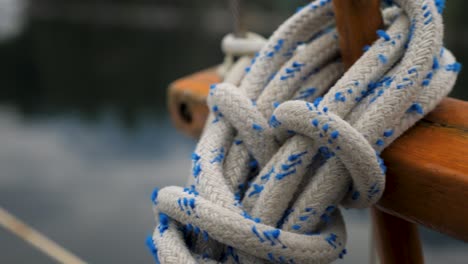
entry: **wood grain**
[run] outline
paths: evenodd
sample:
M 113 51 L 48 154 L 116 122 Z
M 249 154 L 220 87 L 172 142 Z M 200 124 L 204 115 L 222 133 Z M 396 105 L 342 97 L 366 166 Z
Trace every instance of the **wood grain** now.
M 378 208 L 385 212 L 463 240 L 468 242 L 468 106 L 468 102 L 452 99 L 445 99 L 437 108 L 422 121 L 408 131 L 383 152 L 383 157 L 388 168 L 386 189 L 382 198 L 378 204 Z
M 377 38 L 376 31 L 380 28 L 382 28 L 383 22 L 382 15 L 380 11 L 380 0 L 334 0 L 333 3 L 337 28 L 339 35 L 341 55 L 345 66 L 349 68 L 356 61 L 362 56 L 364 45 L 371 45 Z

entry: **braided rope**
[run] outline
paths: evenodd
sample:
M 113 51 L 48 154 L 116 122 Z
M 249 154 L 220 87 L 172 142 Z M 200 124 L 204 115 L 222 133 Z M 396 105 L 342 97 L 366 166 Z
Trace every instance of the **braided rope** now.
M 153 199 L 158 225 L 148 243 L 159 263 L 327 263 L 345 255 L 346 233 L 339 206 L 350 208 L 366 208 L 377 202 L 383 193 L 385 182 L 385 167 L 379 154 L 399 136 L 438 104 L 451 91 L 460 67 L 450 52 L 442 47 L 443 29 L 440 7 L 432 0 L 395 0 L 399 8 L 393 7 L 384 12 L 387 30 L 378 32 L 380 37 L 345 74 L 338 58 L 338 41 L 333 27 L 331 0 L 318 0 L 303 8 L 289 19 L 276 31 L 249 65 L 246 58 L 240 59 L 227 75 L 224 83 L 213 85 L 208 100 L 211 113 L 200 141 L 193 156 L 193 185 L 187 188 L 169 187 L 154 192 Z M 246 67 L 245 73 L 239 70 Z

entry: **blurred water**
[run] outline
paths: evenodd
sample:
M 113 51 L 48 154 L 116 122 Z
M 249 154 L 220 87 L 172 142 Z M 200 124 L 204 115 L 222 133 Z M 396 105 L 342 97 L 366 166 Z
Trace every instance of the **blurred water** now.
M 192 151 L 193 143 L 174 133 L 167 119 L 157 120 L 152 119 L 142 123 L 140 127 L 131 132 L 123 128 L 121 122 L 111 114 L 104 115 L 93 125 L 73 116 L 66 116 L 54 118 L 38 118 L 34 120 L 26 120 L 13 111 L 3 108 L 0 112 L 0 165 L 2 172 L 0 179 L 0 200 L 3 206 L 85 259 L 93 263 L 148 263 L 151 259 L 144 244 L 144 238 L 153 229 L 150 195 L 154 187 L 178 184 L 183 184 L 188 174 L 190 163 L 189 155 Z M 22 242 L 1 230 L 0 235 L 0 263 L 23 263 L 33 261 L 39 263 L 51 262 Z
M 0 205 L 4 207 L 56 241 L 91 263 L 152 263 L 152 259 L 143 242 L 154 226 L 150 198 L 154 186 L 181 185 L 190 173 L 190 155 L 196 143 L 176 132 L 169 122 L 165 105 L 167 84 L 178 77 L 220 62 L 222 57 L 219 47 L 219 42 L 227 28 L 221 3 L 210 1 L 157 0 L 154 9 L 139 6 L 129 9 L 116 3 L 128 3 L 124 1 L 99 1 L 112 9 L 103 8 L 99 5 L 85 5 L 93 1 L 68 1 L 36 0 L 34 5 L 21 34 L 0 43 L 0 188 Z M 427 263 L 466 263 L 468 248 L 466 244 L 430 231 L 422 230 Z M 349 253 L 342 263 L 367 263 L 369 250 L 368 211 L 345 211 L 349 236 Z M 249 9 L 254 11 L 249 25 L 256 31 L 267 34 L 299 4 L 307 1 L 281 1 L 259 0 L 250 3 Z M 466 61 L 468 38 L 463 10 L 468 2 L 459 0 L 448 1 L 446 43 L 461 62 Z M 0 228 L 0 263 L 50 263 L 49 259 Z M 468 100 L 467 75 L 462 73 L 452 96 Z M 166 14 L 166 20 L 151 16 L 152 11 Z M 136 4 L 154 2 L 140 0 Z

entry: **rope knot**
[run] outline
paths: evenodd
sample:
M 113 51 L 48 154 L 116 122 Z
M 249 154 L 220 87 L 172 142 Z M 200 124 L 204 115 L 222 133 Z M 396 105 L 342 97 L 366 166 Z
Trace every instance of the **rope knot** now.
M 352 179 L 352 190 L 350 194 L 351 199 L 347 199 L 345 203 L 348 207 L 359 208 L 365 208 L 370 206 L 380 199 L 385 185 L 385 168 L 382 160 L 366 138 L 346 121 L 329 111 L 321 110 L 309 103 L 301 101 L 289 101 L 280 105 L 275 111 L 273 115 L 277 121 L 282 124 L 277 128 L 283 130 L 283 132 L 293 130 L 297 133 L 312 139 L 313 148 L 315 148 L 314 153 L 320 153 L 325 160 L 336 158 L 343 163 L 349 175 Z
M 339 59 L 338 43 L 334 30 L 329 28 L 333 23 L 331 0 L 318 0 L 301 9 L 280 27 L 264 46 L 256 36 L 244 47 L 243 40 L 228 36 L 223 42 L 226 53 L 242 55 L 260 50 L 255 57 L 242 57 L 229 71 L 223 83 L 212 86 L 207 100 L 211 113 L 193 157 L 193 173 L 194 186 L 188 188 L 166 187 L 154 193 L 153 199 L 158 225 L 149 241 L 151 250 L 162 263 L 226 262 L 231 263 L 328 263 L 345 255 L 346 231 L 339 207 L 365 208 L 378 201 L 384 190 L 386 168 L 378 153 L 421 118 L 423 113 L 430 112 L 451 89 L 461 68 L 449 51 L 442 49 L 442 19 L 433 0 L 394 0 L 401 8 L 393 7 L 383 12 L 388 29 L 377 32 L 380 37 L 345 74 Z

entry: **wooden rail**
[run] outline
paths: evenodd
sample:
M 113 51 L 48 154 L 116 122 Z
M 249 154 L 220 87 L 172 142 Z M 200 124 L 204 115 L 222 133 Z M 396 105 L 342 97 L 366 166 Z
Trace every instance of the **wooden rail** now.
M 414 127 L 408 131 L 384 151 L 383 157 L 388 168 L 386 188 L 384 194 L 377 207 L 387 213 L 441 232 L 468 242 L 468 102 L 452 99 L 445 99 L 437 108 Z
M 169 86 L 168 95 L 168 107 L 171 118 L 176 128 L 182 132 L 192 137 L 197 138 L 199 137 L 202 131 L 209 112 L 206 102 L 206 98 L 209 92 L 210 85 L 221 81 L 221 77 L 217 73 L 215 68 L 211 68 L 180 79 L 174 82 Z

